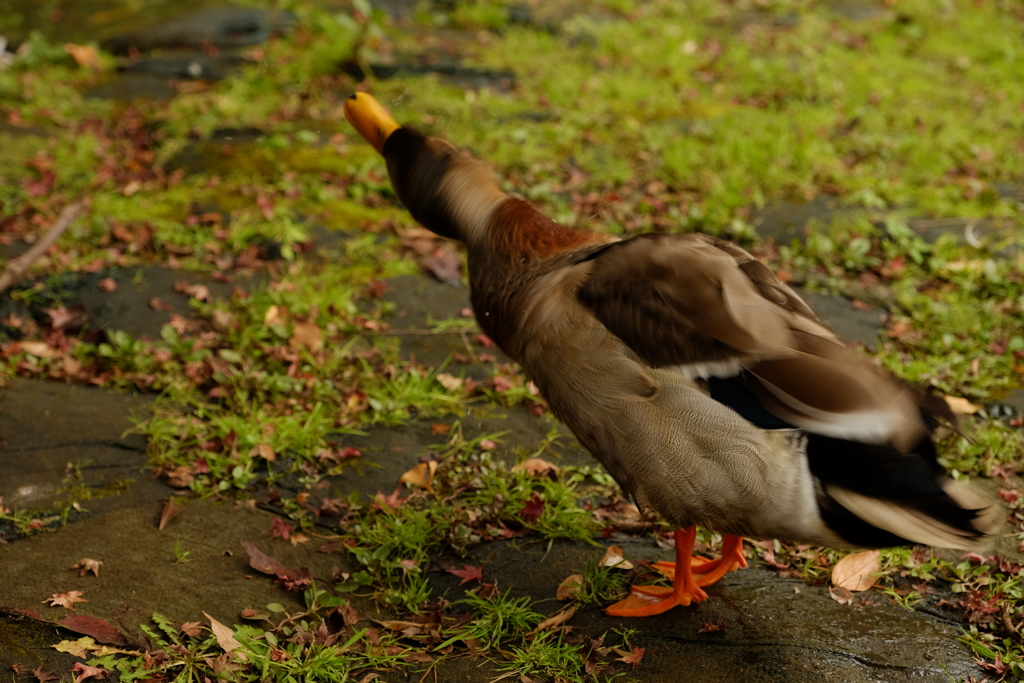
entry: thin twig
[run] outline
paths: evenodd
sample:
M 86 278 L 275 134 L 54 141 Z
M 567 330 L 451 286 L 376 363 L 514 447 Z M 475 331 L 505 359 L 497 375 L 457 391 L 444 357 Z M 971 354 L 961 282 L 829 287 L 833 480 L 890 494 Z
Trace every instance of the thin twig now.
M 378 334 L 387 335 L 420 335 L 429 336 L 449 334 L 465 334 L 465 330 L 457 329 L 451 329 L 433 330 L 408 328 L 410 329 L 389 329 L 378 332 Z
M 20 256 L 8 262 L 0 276 L 0 292 L 4 291 L 11 285 L 20 280 L 27 269 L 55 242 L 82 210 L 83 206 L 79 201 L 65 207 L 57 219 L 47 232 L 26 252 Z

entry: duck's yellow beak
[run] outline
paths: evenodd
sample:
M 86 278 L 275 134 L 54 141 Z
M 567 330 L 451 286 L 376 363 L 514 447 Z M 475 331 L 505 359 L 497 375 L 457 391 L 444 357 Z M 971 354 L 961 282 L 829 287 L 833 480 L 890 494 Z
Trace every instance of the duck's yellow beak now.
M 356 129 L 378 152 L 382 153 L 384 144 L 390 134 L 400 127 L 383 106 L 372 96 L 364 92 L 355 92 L 347 98 L 344 105 L 344 111 L 346 118 Z

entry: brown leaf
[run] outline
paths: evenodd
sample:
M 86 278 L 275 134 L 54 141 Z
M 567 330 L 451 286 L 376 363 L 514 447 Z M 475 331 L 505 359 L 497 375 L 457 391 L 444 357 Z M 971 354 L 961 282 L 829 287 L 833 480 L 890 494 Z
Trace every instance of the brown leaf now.
M 561 468 L 553 463 L 540 458 L 529 458 L 511 468 L 513 472 L 525 472 L 528 476 L 536 478 L 549 478 L 556 479 L 561 473 Z
M 248 455 L 251 457 L 261 457 L 269 462 L 274 462 L 276 459 L 276 455 L 273 449 L 269 444 L 261 443 L 251 449 Z
M 438 249 L 424 260 L 424 266 L 428 272 L 439 280 L 444 281 L 460 281 L 462 270 L 461 260 L 458 254 L 442 249 Z
M 635 566 L 629 561 L 625 560 L 623 550 L 618 546 L 609 546 L 600 561 L 600 566 L 607 567 L 612 567 L 626 570 L 631 569 Z
M 70 55 L 79 66 L 95 70 L 100 70 L 104 67 L 98 52 L 92 45 L 79 45 L 71 43 L 65 43 L 64 48 L 65 52 Z
M 851 604 L 855 599 L 855 594 L 847 588 L 835 586 L 837 587 L 830 587 L 830 597 L 837 602 L 844 605 Z
M 439 236 L 427 229 L 418 226 L 414 226 L 404 231 L 401 235 L 401 240 L 402 246 L 420 255 L 426 255 L 434 251 L 439 240 Z
M 62 355 L 60 351 L 45 342 L 28 341 L 20 342 L 20 348 L 24 351 L 38 358 L 45 359 L 57 358 Z
M 201 632 L 201 622 L 186 622 L 181 625 L 179 630 L 182 634 L 188 637 L 198 637 Z
M 363 618 L 355 608 L 350 603 L 346 603 L 337 609 L 338 613 L 340 613 L 343 619 L 345 626 L 351 626 L 362 620 Z
M 576 605 L 571 605 L 541 622 L 531 633 L 531 635 L 535 634 L 541 631 L 547 630 L 561 625 L 571 618 L 575 614 L 578 609 Z
M 438 373 L 436 376 L 436 380 L 447 390 L 453 392 L 459 390 L 463 385 L 465 381 L 464 378 L 456 377 L 449 373 Z
M 80 683 L 85 680 L 91 678 L 97 678 L 102 679 L 107 677 L 111 672 L 100 667 L 91 666 L 78 662 L 73 665 L 71 671 L 78 674 L 75 679 L 75 683 Z
M 640 663 L 643 658 L 645 653 L 645 649 L 633 645 L 630 652 L 626 652 L 618 648 L 613 649 L 616 653 L 621 655 L 616 661 L 632 664 L 634 668 Z
M 875 584 L 877 578 L 871 575 L 881 571 L 880 554 L 879 550 L 869 550 L 848 555 L 837 562 L 832 572 L 832 581 L 833 585 L 855 592 L 867 590 Z
M 981 410 L 982 406 L 976 405 L 964 398 L 947 395 L 943 397 L 953 414 L 959 414 L 968 415 L 973 414 Z
M 300 348 L 304 348 L 313 353 L 319 352 L 323 345 L 323 334 L 320 328 L 316 324 L 308 322 L 296 322 L 289 342 L 293 347 Z
M 102 561 L 88 558 L 83 558 L 69 568 L 73 570 L 78 570 L 79 576 L 84 576 L 91 571 L 94 575 L 98 577 L 100 569 L 103 563 Z
M 85 591 L 68 591 L 70 592 L 53 594 L 51 598 L 46 599 L 41 602 L 48 603 L 52 606 L 59 606 L 74 610 L 74 605 L 81 602 L 87 602 L 89 601 L 81 597 Z
M 209 621 L 211 625 L 211 630 L 215 636 L 220 647 L 229 655 L 234 653 L 241 645 L 235 638 L 231 629 L 212 617 L 204 611 L 203 613 Z
M 462 570 L 449 569 L 448 572 L 462 579 L 460 586 L 471 581 L 482 581 L 482 573 L 483 565 L 478 566 L 464 565 Z
M 429 487 L 432 481 L 438 465 L 437 461 L 431 460 L 430 462 L 424 463 L 420 463 L 415 467 L 403 474 L 400 479 L 400 482 L 410 487 Z
M 56 671 L 44 671 L 41 663 L 32 673 L 32 674 L 39 683 L 48 683 L 49 681 L 57 679 Z
M 269 327 L 275 325 L 284 324 L 284 318 L 280 312 L 279 308 L 275 305 L 270 305 L 267 310 L 264 317 L 264 324 Z
M 574 599 L 582 590 L 584 582 L 584 577 L 580 574 L 573 574 L 566 578 L 558 587 L 556 591 L 556 598 L 562 601 Z
M 162 510 L 158 526 L 158 530 L 163 530 L 175 518 L 182 513 L 183 509 L 182 505 L 178 502 L 176 497 L 170 496 L 166 502 Z
M 720 623 L 706 622 L 702 628 L 698 630 L 698 633 L 711 633 L 716 632 L 723 631 L 727 622 L 724 621 Z
M 117 288 L 117 282 L 113 278 L 109 277 L 100 281 L 98 286 L 102 291 L 107 293 L 115 291 Z
M 97 642 L 115 645 L 125 645 L 127 642 L 118 629 L 107 621 L 99 617 L 77 614 L 73 614 L 65 617 L 56 623 L 61 626 L 77 633 L 93 638 Z

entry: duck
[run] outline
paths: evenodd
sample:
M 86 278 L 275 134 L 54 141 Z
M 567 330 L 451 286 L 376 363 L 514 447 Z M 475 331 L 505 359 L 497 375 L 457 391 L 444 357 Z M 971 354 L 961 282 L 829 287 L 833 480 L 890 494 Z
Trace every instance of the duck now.
M 533 380 L 552 411 L 644 511 L 653 511 L 674 527 L 675 562 L 655 565 L 671 579 L 672 586 L 633 586 L 628 596 L 605 610 L 610 616 L 645 617 L 707 599 L 705 588 L 746 564 L 743 538 L 779 539 L 839 548 L 878 548 L 917 544 L 978 551 L 995 531 L 997 514 L 986 495 L 949 477 L 940 464 L 933 438 L 940 417 L 955 426 L 955 417 L 943 399 L 908 385 L 841 341 L 770 268 L 736 244 L 703 233 L 643 234 L 623 239 L 597 230 L 575 229 L 552 220 L 525 199 L 503 192 L 488 165 L 447 141 L 399 124 L 373 95 L 357 91 L 344 101 L 345 118 L 383 158 L 396 195 L 417 222 L 442 237 L 460 241 L 465 246 L 472 307 L 481 329 Z M 721 558 L 710 560 L 693 554 L 698 525 L 723 535 Z

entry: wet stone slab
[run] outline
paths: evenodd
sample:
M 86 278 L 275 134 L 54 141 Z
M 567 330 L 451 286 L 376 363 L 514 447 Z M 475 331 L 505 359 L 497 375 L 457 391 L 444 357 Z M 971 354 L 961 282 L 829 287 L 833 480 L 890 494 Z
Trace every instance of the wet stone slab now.
M 0 493 L 6 507 L 36 511 L 44 524 L 59 525 L 61 512 L 66 512 L 70 520 L 78 520 L 140 505 L 169 494 L 169 489 L 147 471 L 144 436 L 126 433 L 133 425 L 129 418 L 132 413 L 143 414 L 150 398 L 113 393 L 96 388 L 15 378 L 0 393 Z M 13 538 L 14 528 L 8 523 L 0 523 L 0 538 Z

